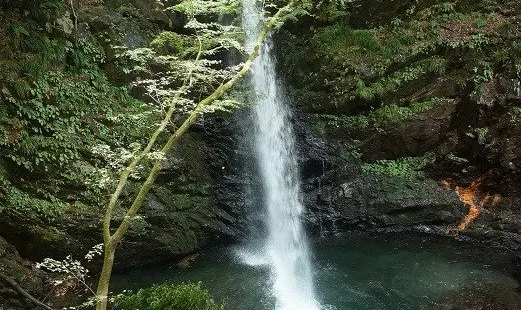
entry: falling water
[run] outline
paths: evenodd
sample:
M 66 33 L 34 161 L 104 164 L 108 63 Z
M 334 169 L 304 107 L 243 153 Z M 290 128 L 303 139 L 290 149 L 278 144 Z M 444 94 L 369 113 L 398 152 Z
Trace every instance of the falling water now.
M 307 240 L 301 222 L 301 215 L 303 211 L 302 199 L 300 193 L 293 132 L 291 128 L 289 111 L 285 107 L 280 88 L 276 78 L 274 61 L 271 55 L 272 41 L 268 38 L 258 58 L 254 64 L 252 70 L 251 82 L 256 94 L 256 103 L 254 107 L 255 146 L 261 178 L 264 190 L 264 201 L 267 212 L 266 218 L 267 234 L 264 250 L 264 259 L 270 267 L 273 279 L 273 294 L 276 300 L 277 310 L 317 310 L 319 307 L 314 294 Z M 246 32 L 247 47 L 252 48 L 261 29 L 260 13 L 255 0 L 243 0 L 243 26 Z

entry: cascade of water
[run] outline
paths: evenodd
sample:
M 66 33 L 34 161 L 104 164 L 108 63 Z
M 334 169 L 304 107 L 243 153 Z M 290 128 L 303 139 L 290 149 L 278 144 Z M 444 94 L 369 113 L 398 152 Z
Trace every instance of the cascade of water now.
M 269 264 L 273 277 L 273 293 L 276 299 L 276 309 L 281 310 L 317 310 L 319 307 L 314 294 L 307 240 L 301 221 L 301 216 L 303 209 L 296 159 L 294 137 L 289 119 L 290 114 L 284 103 L 276 77 L 274 61 L 271 54 L 272 42 L 269 37 L 253 66 L 251 82 L 256 94 L 256 102 L 254 106 L 255 148 L 264 189 L 264 201 L 267 212 L 266 218 L 267 234 L 264 252 L 266 256 L 264 260 Z M 256 0 L 243 0 L 243 26 L 246 33 L 247 47 L 252 47 L 260 31 L 260 14 Z

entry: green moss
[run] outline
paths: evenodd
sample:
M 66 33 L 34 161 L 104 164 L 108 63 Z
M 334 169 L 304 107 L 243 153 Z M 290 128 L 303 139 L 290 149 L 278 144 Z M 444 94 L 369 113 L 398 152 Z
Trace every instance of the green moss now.
M 153 49 L 160 54 L 165 55 L 182 55 L 184 51 L 185 45 L 185 39 L 180 35 L 174 32 L 164 31 L 159 34 L 150 44 Z
M 433 98 L 425 101 L 415 102 L 406 106 L 400 106 L 396 104 L 383 105 L 377 109 L 369 112 L 367 115 L 345 116 L 322 115 L 321 117 L 327 126 L 332 126 L 341 128 L 350 131 L 362 131 L 371 130 L 384 131 L 394 127 L 396 125 L 412 119 L 416 116 L 429 110 L 438 105 L 449 104 L 454 101 L 450 99 L 437 98 Z
M 428 165 L 434 162 L 435 158 L 433 154 L 428 153 L 421 157 L 405 157 L 394 160 L 379 160 L 374 163 L 367 163 L 362 165 L 362 169 L 365 173 L 380 174 L 388 175 L 392 177 L 408 179 L 406 178 L 420 178 L 424 176 L 423 169 Z

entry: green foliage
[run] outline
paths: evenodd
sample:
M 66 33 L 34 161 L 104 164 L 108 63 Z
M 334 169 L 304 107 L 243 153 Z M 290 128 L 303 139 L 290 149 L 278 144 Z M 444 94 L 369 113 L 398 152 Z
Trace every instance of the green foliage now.
M 441 3 L 437 3 L 426 8 L 418 12 L 417 18 L 422 19 L 429 19 L 448 20 L 454 17 L 457 12 L 456 9 L 457 5 L 456 2 L 443 2 Z
M 488 23 L 491 16 L 491 14 L 486 14 L 488 15 L 484 15 L 477 18 L 475 24 L 477 28 L 484 28 L 487 24 Z
M 39 190 L 39 193 L 36 195 L 29 193 L 12 185 L 8 180 L 0 176 L 0 214 L 7 214 L 11 217 L 14 217 L 26 222 L 44 219 L 50 221 L 63 214 L 68 208 L 67 204 L 43 189 Z
M 347 3 L 350 1 L 340 0 L 322 0 L 320 1 L 316 1 L 316 3 L 312 3 L 313 7 L 311 8 L 307 8 L 310 12 L 314 16 L 321 21 L 332 21 L 337 20 L 343 16 L 347 15 Z
M 199 283 L 196 284 L 192 283 L 184 283 L 179 285 L 167 284 L 158 285 L 144 289 L 140 289 L 137 293 L 120 297 L 117 301 L 117 309 L 122 310 L 169 310 L 224 310 L 224 305 L 216 303 L 212 298 L 209 292 Z
M 521 120 L 521 107 L 512 107 L 511 112 L 510 110 L 509 114 L 511 118 L 510 121 L 513 125 L 517 125 Z
M 360 163 L 361 161 L 362 154 L 360 150 L 360 141 L 356 140 L 352 140 L 348 143 L 347 143 L 345 147 L 341 149 L 340 154 L 339 154 L 341 158 L 349 162 L 353 162 Z
M 489 132 L 489 128 L 487 127 L 482 127 L 478 128 L 475 128 L 474 131 L 478 140 L 478 143 L 481 144 L 485 144 L 487 140 L 487 137 Z
M 36 82 L 28 88 L 29 92 L 22 100 L 14 96 L 6 96 L 6 100 L 11 104 L 8 109 L 8 114 L 1 117 L 0 121 L 2 132 L 0 144 L 10 148 L 3 155 L 31 171 L 39 170 L 47 172 L 62 168 L 81 157 L 79 152 L 88 150 L 89 145 L 93 146 L 98 138 L 107 139 L 114 139 L 120 135 L 125 135 L 125 131 L 117 134 L 109 126 L 108 119 L 113 116 L 111 110 L 116 108 L 115 104 L 132 104 L 137 108 L 138 103 L 125 93 L 124 89 L 110 86 L 104 75 L 99 71 L 83 71 L 81 76 L 71 72 L 50 71 L 46 73 Z M 16 131 L 16 137 L 13 137 L 13 131 Z
M 66 56 L 70 49 L 72 44 L 63 39 L 57 38 L 52 38 L 44 35 L 36 29 L 30 29 L 30 35 L 21 40 L 21 48 L 23 52 L 20 62 L 20 72 L 34 79 L 37 79 L 47 71 L 59 68 L 64 62 Z
M 187 1 L 182 1 L 178 4 L 168 9 L 188 14 L 186 15 L 190 16 L 205 15 L 214 14 L 218 15 L 225 14 L 231 14 L 238 11 L 240 7 L 241 1 L 239 0 L 214 0 L 210 1 L 204 0 L 189 0 Z
M 368 86 L 361 80 L 357 84 L 358 92 L 358 96 L 366 100 L 372 99 L 383 96 L 385 94 L 394 92 L 399 90 L 410 83 L 428 74 L 442 75 L 445 71 L 446 63 L 445 59 L 438 57 L 432 57 L 415 63 L 412 65 L 402 70 L 393 73 Z
M 150 45 L 155 51 L 161 55 L 178 55 L 183 54 L 185 42 L 185 39 L 180 35 L 174 32 L 164 31 L 159 34 L 150 44 Z
M 374 54 L 380 50 L 380 44 L 375 38 L 375 30 L 356 30 L 344 25 L 338 24 L 326 27 L 316 34 L 315 39 L 319 42 L 320 45 L 332 52 L 339 49 L 353 47 L 358 54 L 362 56 L 366 53 Z
M 493 70 L 492 65 L 490 62 L 486 61 L 479 61 L 476 67 L 473 68 L 474 75 L 473 78 L 477 90 L 480 90 L 484 84 L 492 79 L 493 75 Z
M 72 206 L 89 205 L 98 206 L 102 203 L 108 184 L 99 181 L 105 174 L 103 169 L 110 160 L 94 152 L 95 147 L 102 144 L 120 148 L 132 142 L 139 142 L 149 130 L 150 119 L 155 113 L 150 107 L 132 98 L 127 89 L 111 85 L 100 67 L 104 60 L 102 49 L 92 38 L 81 38 L 74 42 L 51 36 L 36 25 L 29 22 L 17 24 L 13 22 L 0 66 L 5 74 L 0 75 L 0 147 L 4 150 L 0 156 L 0 167 L 4 172 L 0 177 L 0 212 L 19 217 L 53 219 Z
M 13 23 L 11 26 L 13 33 L 14 36 L 18 39 L 23 38 L 21 37 L 26 37 L 30 36 L 29 32 L 22 26 L 16 23 Z
M 406 32 L 400 31 L 396 31 L 396 33 L 392 36 L 383 44 L 382 51 L 382 59 L 392 59 L 399 56 L 404 49 L 411 45 L 414 41 L 414 36 Z
M 101 45 L 97 42 L 91 38 L 81 38 L 75 41 L 75 48 L 69 48 L 69 52 L 71 59 L 71 67 L 78 69 L 87 69 L 96 70 L 101 63 L 102 65 L 105 61 L 105 57 L 103 49 Z
M 379 160 L 374 163 L 367 163 L 362 165 L 362 169 L 365 173 L 380 174 L 400 178 L 421 178 L 425 175 L 423 169 L 428 165 L 434 162 L 435 158 L 433 154 L 428 153 L 421 157 L 405 157 L 394 160 Z
M 384 131 L 394 127 L 396 125 L 412 119 L 416 116 L 438 105 L 453 103 L 451 99 L 433 98 L 429 100 L 420 102 L 415 102 L 407 106 L 400 106 L 396 104 L 383 105 L 379 108 L 370 112 L 366 115 L 349 116 L 345 117 L 339 117 L 328 115 L 324 117 L 329 126 L 341 127 L 350 131 L 362 131 L 371 130 Z
M 446 103 L 451 100 L 445 100 L 437 98 L 432 99 L 427 101 L 413 103 L 409 106 L 404 107 L 394 104 L 388 105 L 384 105 L 378 109 L 370 113 L 369 117 L 372 121 L 371 123 L 377 128 L 386 128 L 393 125 L 401 123 L 405 121 L 413 119 L 417 115 L 426 111 L 437 105 L 441 104 Z

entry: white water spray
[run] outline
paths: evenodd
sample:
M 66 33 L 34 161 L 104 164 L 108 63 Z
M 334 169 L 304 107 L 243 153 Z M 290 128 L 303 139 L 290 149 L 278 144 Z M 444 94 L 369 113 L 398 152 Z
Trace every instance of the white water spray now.
M 265 257 L 249 262 L 256 265 L 260 261 L 265 261 L 270 267 L 273 278 L 273 290 L 277 310 L 316 310 L 320 308 L 314 294 L 307 240 L 301 221 L 303 206 L 300 191 L 298 168 L 296 160 L 294 136 L 289 119 L 290 114 L 286 107 L 277 81 L 274 62 L 271 55 L 272 40 L 268 37 L 262 50 L 252 69 L 251 82 L 256 94 L 256 102 L 254 106 L 255 132 L 255 145 L 261 177 L 264 188 L 264 201 L 267 212 L 266 220 L 267 230 L 267 238 L 264 251 Z M 247 47 L 251 49 L 261 29 L 260 14 L 256 0 L 243 0 L 243 26 L 246 32 Z

